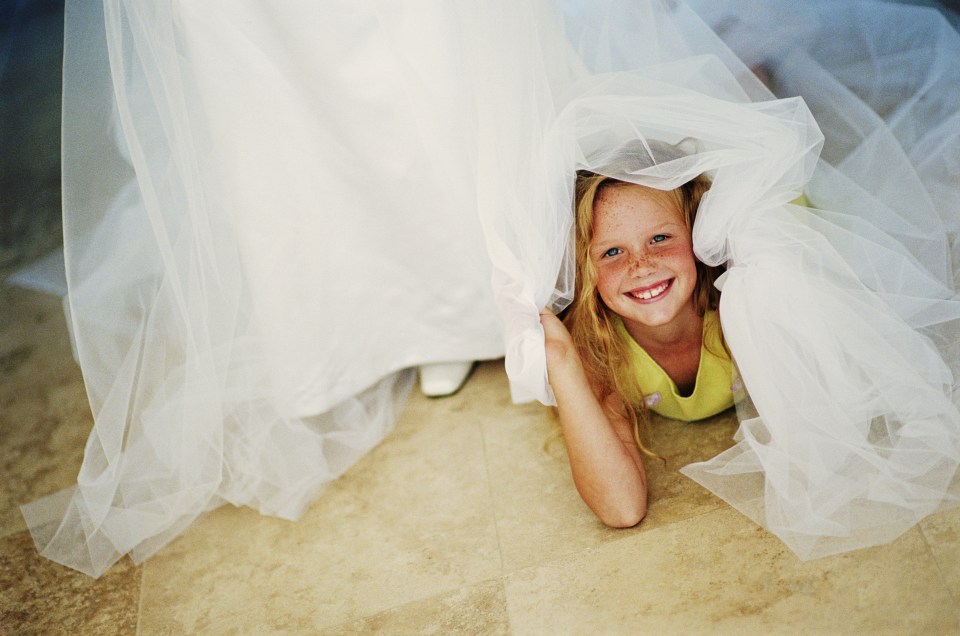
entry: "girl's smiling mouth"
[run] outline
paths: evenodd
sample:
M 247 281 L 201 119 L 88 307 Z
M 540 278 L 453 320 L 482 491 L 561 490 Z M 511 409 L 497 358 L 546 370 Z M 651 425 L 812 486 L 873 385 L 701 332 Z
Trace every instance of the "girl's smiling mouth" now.
M 648 287 L 634 289 L 624 294 L 634 300 L 641 301 L 645 301 L 656 300 L 666 292 L 673 283 L 675 279 L 672 278 Z

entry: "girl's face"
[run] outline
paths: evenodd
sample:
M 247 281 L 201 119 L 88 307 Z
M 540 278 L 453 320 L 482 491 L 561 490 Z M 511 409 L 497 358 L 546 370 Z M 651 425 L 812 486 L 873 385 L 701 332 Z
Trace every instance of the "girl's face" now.
M 617 186 L 602 189 L 594 206 L 593 238 L 590 248 L 590 257 L 596 269 L 598 293 L 607 307 L 622 318 L 630 332 L 668 326 L 677 320 L 686 318 L 693 307 L 692 299 L 697 275 L 690 230 L 672 193 L 639 186 Z

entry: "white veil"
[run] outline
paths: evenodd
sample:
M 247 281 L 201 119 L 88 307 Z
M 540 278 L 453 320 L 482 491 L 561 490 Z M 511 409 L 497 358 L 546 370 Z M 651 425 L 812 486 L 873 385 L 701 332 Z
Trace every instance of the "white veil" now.
M 953 268 L 958 192 L 957 36 L 935 12 L 878 3 L 730 6 L 697 7 L 748 63 L 766 65 L 776 89 L 794 97 L 777 101 L 690 7 L 672 2 L 521 3 L 456 1 L 439 9 L 418 3 L 347 2 L 306 9 L 296 3 L 175 3 L 105 0 L 103 13 L 68 2 L 64 84 L 64 181 L 65 243 L 72 325 L 96 420 L 77 487 L 23 507 L 41 553 L 96 576 L 125 553 L 145 560 L 202 513 L 226 501 L 294 519 L 321 489 L 387 434 L 409 381 L 402 369 L 423 362 L 505 356 L 514 400 L 551 402 L 538 315 L 541 306 L 563 307 L 572 296 L 571 203 L 574 172 L 586 168 L 652 187 L 672 188 L 706 171 L 714 179 L 694 227 L 695 251 L 704 262 L 727 265 L 720 310 L 725 336 L 753 402 L 742 401 L 736 446 L 684 471 L 782 538 L 803 559 L 888 541 L 937 508 L 957 503 L 960 421 L 954 400 L 959 310 Z M 923 39 L 890 35 L 907 10 Z M 824 44 L 839 36 L 863 43 L 853 52 Z M 805 192 L 811 209 L 789 203 Z

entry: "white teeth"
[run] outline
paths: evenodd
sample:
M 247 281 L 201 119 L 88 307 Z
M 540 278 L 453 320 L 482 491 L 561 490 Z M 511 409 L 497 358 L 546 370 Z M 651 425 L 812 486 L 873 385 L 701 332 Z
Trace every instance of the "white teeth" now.
M 654 288 L 638 293 L 631 293 L 635 298 L 648 300 L 660 295 L 666 290 L 670 282 L 666 282 Z

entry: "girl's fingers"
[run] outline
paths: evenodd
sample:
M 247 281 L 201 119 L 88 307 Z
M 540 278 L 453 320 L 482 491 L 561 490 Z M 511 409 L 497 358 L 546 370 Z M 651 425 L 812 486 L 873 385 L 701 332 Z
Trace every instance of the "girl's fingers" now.
M 544 335 L 548 346 L 552 344 L 572 344 L 572 339 L 567 328 L 559 318 L 554 313 L 549 310 L 543 310 L 540 314 L 540 321 L 544 331 Z

